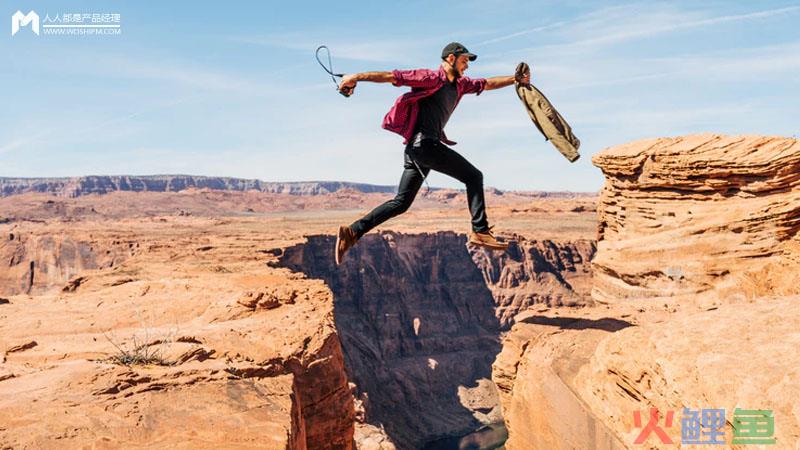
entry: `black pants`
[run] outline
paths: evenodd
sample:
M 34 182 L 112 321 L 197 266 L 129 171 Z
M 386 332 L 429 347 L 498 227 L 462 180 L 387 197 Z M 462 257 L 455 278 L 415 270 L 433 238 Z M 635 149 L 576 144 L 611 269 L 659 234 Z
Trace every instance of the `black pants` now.
M 488 231 L 488 221 L 486 215 L 482 173 L 462 156 L 437 140 L 423 139 L 417 134 L 406 147 L 405 152 L 404 168 L 396 197 L 377 207 L 365 216 L 351 224 L 351 228 L 359 238 L 381 223 L 408 210 L 415 198 L 423 182 L 421 171 L 426 177 L 431 169 L 450 176 L 466 184 L 468 204 L 472 218 L 472 230 L 478 232 Z

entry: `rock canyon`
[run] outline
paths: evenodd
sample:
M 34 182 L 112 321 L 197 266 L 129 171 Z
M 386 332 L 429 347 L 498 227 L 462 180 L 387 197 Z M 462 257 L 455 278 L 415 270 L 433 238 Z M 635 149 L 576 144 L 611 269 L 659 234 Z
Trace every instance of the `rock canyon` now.
M 664 448 L 655 433 L 639 445 L 635 413 L 676 411 L 676 423 L 664 431 L 680 448 L 683 409 L 717 408 L 727 413 L 720 430 L 728 448 L 746 448 L 734 441 L 734 409 L 769 410 L 773 414 L 775 449 L 800 446 L 800 416 L 792 398 L 800 397 L 800 316 L 795 305 L 800 298 L 800 142 L 791 138 L 703 135 L 639 141 L 599 151 L 591 161 L 606 177 L 599 194 L 487 191 L 488 216 L 502 237 L 514 241 L 505 253 L 466 246 L 469 219 L 463 190 L 424 189 L 411 210 L 362 238 L 337 268 L 333 262 L 334 229 L 393 195 L 383 187 L 340 183 L 275 183 L 208 177 L 105 177 L 39 180 L 3 179 L 0 217 L 0 448 L 119 448 L 440 449 L 444 448 L 569 449 Z

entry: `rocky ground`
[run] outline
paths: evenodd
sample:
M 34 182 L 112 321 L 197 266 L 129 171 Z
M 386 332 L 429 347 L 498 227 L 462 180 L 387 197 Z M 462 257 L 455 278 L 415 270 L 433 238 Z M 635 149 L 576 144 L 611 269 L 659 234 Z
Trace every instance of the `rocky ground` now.
M 339 271 L 332 266 L 331 231 L 389 196 L 351 191 L 317 196 L 192 190 L 180 193 L 124 192 L 67 198 L 31 193 L 0 199 L 0 214 L 10 219 L 1 225 L 0 256 L 9 263 L 0 273 L 3 300 L 0 306 L 0 399 L 0 443 L 9 448 L 145 447 L 230 448 L 350 448 L 355 433 L 364 449 L 374 442 L 394 440 L 400 448 L 412 448 L 429 440 L 501 421 L 499 402 L 491 376 L 491 363 L 499 350 L 500 334 L 515 310 L 551 299 L 533 284 L 513 295 L 501 294 L 503 306 L 497 317 L 480 268 L 471 261 L 463 236 L 469 224 L 464 193 L 432 191 L 402 217 L 364 239 Z M 517 267 L 530 257 L 558 258 L 559 250 L 573 240 L 589 242 L 594 231 L 594 198 L 548 200 L 519 194 L 490 195 L 490 215 L 505 233 L 520 235 Z M 343 298 L 333 299 L 341 289 L 322 280 L 334 276 L 353 277 L 368 258 L 397 257 L 391 239 L 403 246 L 405 264 L 440 264 L 442 268 L 469 267 L 464 283 L 484 293 L 485 303 L 470 314 L 475 301 L 468 297 L 450 299 L 458 294 L 456 284 L 442 279 L 441 313 L 419 291 L 419 273 L 384 268 L 375 283 L 405 285 L 406 299 L 383 300 L 385 291 L 365 292 L 362 301 L 385 303 L 383 307 L 354 307 Z M 570 288 L 557 280 L 560 268 L 542 266 L 540 270 L 553 284 L 552 304 L 570 303 Z M 360 337 L 384 355 L 373 362 L 359 352 Z M 290 262 L 306 252 L 313 263 L 295 268 Z M 387 378 L 382 381 L 364 367 L 377 363 Z M 593 246 L 581 244 L 583 273 Z M 534 226 L 540 230 L 537 242 L 524 240 Z M 420 377 L 430 377 L 431 385 L 415 388 Z M 432 408 L 422 414 L 415 406 L 419 400 Z M 360 335 L 356 322 L 376 330 Z M 399 409 L 380 402 L 390 397 L 399 402 Z M 459 368 L 459 379 L 451 378 L 450 368 Z M 431 377 L 430 365 L 442 365 Z
M 321 282 L 264 266 L 274 247 L 286 241 L 279 236 L 265 237 L 262 224 L 206 218 L 162 217 L 157 219 L 108 222 L 25 224 L 12 228 L 16 238 L 7 242 L 2 249 L 36 247 L 36 252 L 19 252 L 36 261 L 36 272 L 47 272 L 47 276 L 35 277 L 38 295 L 4 295 L 8 302 L 2 306 L 0 384 L 1 442 L 13 448 L 165 446 L 251 448 L 303 448 L 306 439 L 329 442 L 329 448 L 344 448 L 352 436 L 352 400 L 342 366 L 343 359 L 333 322 L 331 293 Z M 73 252 L 74 246 L 87 249 L 87 253 Z
M 633 143 L 599 152 L 592 160 L 607 177 L 599 197 L 547 198 L 540 194 L 488 192 L 489 218 L 512 244 L 507 253 L 466 248 L 468 217 L 463 191 L 425 191 L 412 209 L 364 238 L 337 268 L 332 264 L 333 230 L 392 195 L 347 189 L 313 195 L 185 189 L 179 192 L 115 192 L 68 197 L 32 192 L 0 198 L 0 316 L 0 448 L 173 448 L 414 449 L 441 438 L 504 422 L 509 433 L 506 449 L 668 448 L 654 435 L 638 446 L 634 411 L 675 410 L 675 425 L 664 430 L 680 447 L 683 409 L 720 408 L 727 413 L 722 429 L 728 448 L 753 448 L 732 443 L 735 407 L 773 411 L 775 448 L 793 448 L 800 443 L 800 416 L 793 401 L 800 393 L 798 314 L 800 245 L 800 144 L 795 139 L 701 135 Z

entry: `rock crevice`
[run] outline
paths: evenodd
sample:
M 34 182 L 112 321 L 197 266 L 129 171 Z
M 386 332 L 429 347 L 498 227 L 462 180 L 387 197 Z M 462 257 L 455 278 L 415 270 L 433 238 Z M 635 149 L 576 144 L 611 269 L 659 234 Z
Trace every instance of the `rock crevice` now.
M 595 249 L 592 241 L 566 242 L 528 241 L 520 237 L 507 254 L 477 250 L 468 251 L 465 236 L 450 232 L 408 235 L 386 232 L 366 236 L 351 250 L 340 267 L 335 267 L 329 253 L 335 242 L 332 236 L 310 236 L 307 242 L 287 249 L 281 255 L 277 264 L 323 280 L 334 294 L 334 318 L 344 353 L 348 376 L 355 386 L 355 395 L 363 409 L 363 422 L 385 431 L 386 438 L 402 449 L 420 448 L 426 443 L 445 437 L 469 433 L 489 424 L 502 422 L 496 388 L 491 379 L 491 367 L 501 348 L 502 334 L 510 328 L 516 314 L 534 306 L 584 304 L 588 298 L 588 263 Z

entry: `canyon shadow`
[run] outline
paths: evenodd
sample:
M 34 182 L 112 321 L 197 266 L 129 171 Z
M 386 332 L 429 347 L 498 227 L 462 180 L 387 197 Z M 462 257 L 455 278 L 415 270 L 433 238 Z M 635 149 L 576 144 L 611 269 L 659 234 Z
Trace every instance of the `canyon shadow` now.
M 383 429 L 400 449 L 419 449 L 428 442 L 450 436 L 464 435 L 491 423 L 502 422 L 495 385 L 491 382 L 492 363 L 501 349 L 500 337 L 501 325 L 495 314 L 495 302 L 483 276 L 467 250 L 465 236 L 450 232 L 428 233 L 411 235 L 386 232 L 366 235 L 346 256 L 339 267 L 334 265 L 331 249 L 336 240 L 331 236 L 309 236 L 307 242 L 284 250 L 277 264 L 325 281 L 333 293 L 335 322 L 343 349 L 349 378 L 356 384 L 356 397 L 362 402 L 366 422 Z

